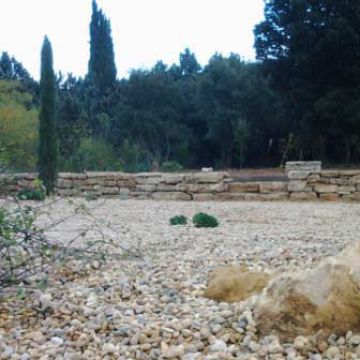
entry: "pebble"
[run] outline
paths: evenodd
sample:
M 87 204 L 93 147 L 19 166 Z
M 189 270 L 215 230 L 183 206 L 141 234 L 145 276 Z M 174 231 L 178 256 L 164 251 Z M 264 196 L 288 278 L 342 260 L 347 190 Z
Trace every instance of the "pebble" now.
M 221 340 L 216 340 L 210 347 L 210 351 L 213 352 L 226 352 L 227 348 L 227 347 L 226 343 Z
M 348 352 L 345 360 L 360 359 L 360 335 L 348 331 L 344 337 L 319 335 L 315 337 L 297 336 L 292 343 L 284 344 L 275 336 L 261 336 L 249 305 L 245 303 L 230 304 L 209 300 L 202 297 L 210 270 L 228 264 L 243 264 L 255 269 L 295 270 L 313 267 L 318 259 L 336 253 L 348 242 L 357 240 L 358 229 L 357 214 L 359 205 L 340 203 L 333 204 L 313 203 L 260 203 L 254 202 L 214 203 L 104 200 L 93 205 L 96 216 L 112 223 L 116 241 L 133 249 L 140 249 L 142 259 L 125 257 L 103 264 L 97 261 L 87 264 L 77 261 L 70 263 L 68 271 L 60 275 L 54 271 L 49 276 L 57 286 L 50 286 L 44 291 L 38 291 L 21 303 L 10 297 L 8 303 L 8 317 L 3 320 L 4 310 L 0 308 L 0 359 L 83 359 L 156 360 L 160 359 L 195 360 L 304 360 L 341 359 L 345 346 Z M 190 218 L 197 211 L 211 212 L 221 220 L 219 228 L 208 231 L 190 226 L 174 228 L 168 225 L 168 219 L 175 213 L 182 213 Z M 87 224 L 75 215 L 68 223 L 59 225 L 69 237 Z M 67 213 L 68 205 L 61 199 L 51 210 L 57 217 Z M 355 214 L 344 218 L 343 213 Z M 313 214 L 310 219 L 303 214 Z M 114 250 L 121 252 L 120 247 Z

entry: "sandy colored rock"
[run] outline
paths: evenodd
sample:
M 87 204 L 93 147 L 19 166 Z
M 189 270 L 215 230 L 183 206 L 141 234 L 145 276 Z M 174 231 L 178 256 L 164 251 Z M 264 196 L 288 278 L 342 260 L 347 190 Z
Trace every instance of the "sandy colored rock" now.
M 314 191 L 317 193 L 336 193 L 338 190 L 338 186 L 336 185 L 320 184 L 316 184 L 314 188 Z
M 310 201 L 317 200 L 317 195 L 313 192 L 295 192 L 290 194 L 290 199 L 296 201 Z
M 307 181 L 303 180 L 290 180 L 288 186 L 288 191 L 291 192 L 305 192 L 306 190 L 307 185 Z
M 255 193 L 259 192 L 259 185 L 258 183 L 250 182 L 233 182 L 235 183 L 231 183 L 228 185 L 228 189 L 230 193 Z
M 260 189 L 260 193 L 266 193 L 264 194 L 271 193 L 278 193 L 287 192 L 288 188 L 288 183 L 284 181 L 277 181 L 275 182 L 261 182 L 259 185 Z
M 339 199 L 339 194 L 335 193 L 330 193 L 332 194 L 328 193 L 330 194 L 320 194 L 320 199 L 326 201 L 338 201 Z
M 286 273 L 275 278 L 257 300 L 254 307 L 254 318 L 262 335 L 275 333 L 285 340 L 300 335 L 311 335 L 322 329 L 326 334 L 337 333 L 346 333 L 350 328 L 354 331 L 360 331 L 360 243 L 347 248 L 338 255 L 322 260 L 316 268 L 295 273 Z
M 209 275 L 209 279 L 207 288 L 204 294 L 204 296 L 217 301 L 235 302 L 244 300 L 255 294 L 260 292 L 267 284 L 270 279 L 270 275 L 264 272 L 252 271 L 244 267 L 229 266 L 213 270 Z

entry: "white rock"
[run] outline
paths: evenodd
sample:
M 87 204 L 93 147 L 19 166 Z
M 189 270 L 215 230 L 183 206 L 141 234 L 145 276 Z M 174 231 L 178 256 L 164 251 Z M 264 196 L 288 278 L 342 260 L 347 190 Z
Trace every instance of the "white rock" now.
M 227 348 L 227 345 L 221 340 L 216 340 L 210 347 L 210 351 L 213 352 L 226 352 Z

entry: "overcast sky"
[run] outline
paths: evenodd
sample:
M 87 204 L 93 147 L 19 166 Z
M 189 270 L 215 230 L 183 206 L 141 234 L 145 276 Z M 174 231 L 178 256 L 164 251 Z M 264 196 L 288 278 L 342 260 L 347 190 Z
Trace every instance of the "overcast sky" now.
M 263 18 L 263 0 L 98 0 L 99 5 L 111 21 L 118 76 L 125 77 L 131 68 L 150 67 L 158 60 L 163 60 L 166 64 L 178 63 L 179 53 L 188 46 L 196 55 L 200 64 L 206 64 L 211 55 L 217 52 L 225 54 L 232 52 L 239 53 L 244 59 L 254 59 L 253 38 L 253 26 Z M 86 73 L 89 55 L 89 24 L 91 13 L 91 0 L 0 0 L 0 51 L 7 51 L 24 65 L 37 80 L 39 76 L 40 60 L 40 51 L 44 35 L 48 35 L 53 46 L 55 70 L 60 70 L 65 74 L 70 72 L 81 77 Z

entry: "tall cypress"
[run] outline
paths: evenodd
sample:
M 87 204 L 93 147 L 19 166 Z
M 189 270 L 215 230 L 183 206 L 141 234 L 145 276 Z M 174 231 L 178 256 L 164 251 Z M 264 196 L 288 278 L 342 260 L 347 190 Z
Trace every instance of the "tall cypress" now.
M 53 193 L 54 189 L 55 181 L 57 177 L 57 169 L 58 143 L 56 127 L 55 105 L 56 82 L 53 67 L 53 57 L 51 44 L 48 38 L 45 37 L 42 48 L 41 55 L 41 68 L 40 91 L 40 98 L 41 104 L 39 120 L 39 143 L 38 166 L 39 177 L 42 181 L 46 188 L 47 194 Z
M 115 83 L 116 79 L 116 69 L 114 52 L 110 21 L 106 18 L 101 9 L 99 9 L 95 0 L 93 0 L 92 7 L 92 16 L 90 26 L 90 57 L 88 71 L 89 78 L 92 82 L 101 92 L 105 91 Z

